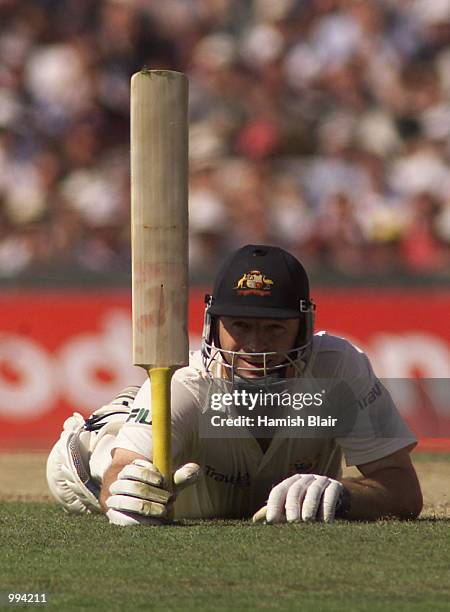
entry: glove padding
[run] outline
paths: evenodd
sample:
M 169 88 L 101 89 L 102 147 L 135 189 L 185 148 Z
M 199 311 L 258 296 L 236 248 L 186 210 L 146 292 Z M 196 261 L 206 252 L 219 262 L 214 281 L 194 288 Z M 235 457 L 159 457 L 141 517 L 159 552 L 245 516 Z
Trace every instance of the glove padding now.
M 76 514 L 96 512 L 101 512 L 97 497 L 98 491 L 97 483 L 91 477 L 89 464 L 90 452 L 90 433 L 84 430 L 85 421 L 82 415 L 76 412 L 64 422 L 63 431 L 59 439 L 52 449 L 47 460 L 46 473 L 48 486 L 53 496 L 66 512 Z
M 152 525 L 164 523 L 169 518 L 172 506 L 177 494 L 183 489 L 197 481 L 200 474 L 200 467 L 194 463 L 188 463 L 181 467 L 174 473 L 173 480 L 174 485 L 172 493 L 167 489 L 162 475 L 153 463 L 145 460 L 137 459 L 120 471 L 117 479 L 110 487 L 111 496 L 105 501 L 109 509 L 107 513 L 110 523 L 121 525 L 145 524 Z
M 297 474 L 284 480 L 273 488 L 269 495 L 267 505 L 259 510 L 253 517 L 253 522 L 265 522 L 271 524 L 287 522 L 291 523 L 296 522 L 322 521 L 328 523 L 333 522 L 344 492 L 344 486 L 336 480 L 323 476 L 311 474 Z

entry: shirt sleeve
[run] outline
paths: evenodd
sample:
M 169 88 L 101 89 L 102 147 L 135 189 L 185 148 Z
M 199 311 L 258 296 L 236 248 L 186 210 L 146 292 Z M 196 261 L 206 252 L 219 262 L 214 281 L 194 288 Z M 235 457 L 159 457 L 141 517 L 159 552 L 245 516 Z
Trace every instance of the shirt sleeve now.
M 335 439 L 342 449 L 348 466 L 360 465 L 383 458 L 403 448 L 416 446 L 417 441 L 397 410 L 389 392 L 375 374 L 368 358 L 361 350 L 348 343 L 347 349 L 343 359 L 340 379 L 351 392 L 353 398 L 352 407 L 352 426 L 346 435 L 339 436 Z
M 135 452 L 151 460 L 153 447 L 152 435 L 151 390 L 150 380 L 147 380 L 140 389 L 135 398 L 129 417 L 120 430 L 111 449 L 119 448 Z M 198 420 L 198 409 L 195 398 L 189 390 L 176 378 L 172 378 L 171 385 L 171 420 L 172 442 L 172 457 L 188 454 L 196 431 Z

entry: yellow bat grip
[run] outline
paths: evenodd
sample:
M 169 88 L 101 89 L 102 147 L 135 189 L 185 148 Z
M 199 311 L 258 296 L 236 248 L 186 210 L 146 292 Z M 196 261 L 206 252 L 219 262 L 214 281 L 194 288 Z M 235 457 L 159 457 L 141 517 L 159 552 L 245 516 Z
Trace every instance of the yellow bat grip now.
M 172 472 L 171 449 L 171 380 L 174 370 L 170 367 L 152 367 L 147 370 L 151 382 L 152 426 L 153 448 L 153 462 L 165 478 L 168 487 L 172 491 Z

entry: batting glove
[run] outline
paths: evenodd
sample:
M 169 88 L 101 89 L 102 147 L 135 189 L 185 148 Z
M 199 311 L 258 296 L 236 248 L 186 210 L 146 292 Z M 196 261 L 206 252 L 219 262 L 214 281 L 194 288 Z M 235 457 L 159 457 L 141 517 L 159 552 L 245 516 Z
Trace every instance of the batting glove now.
M 163 476 L 153 463 L 145 460 L 137 459 L 120 471 L 117 479 L 110 487 L 111 496 L 105 501 L 109 509 L 107 515 L 110 523 L 124 526 L 140 524 L 151 525 L 159 525 L 166 522 L 170 516 L 172 506 L 177 494 L 183 489 L 195 483 L 200 475 L 200 467 L 194 463 L 188 463 L 178 469 L 174 474 L 173 479 L 174 486 L 173 491 L 166 490 Z
M 284 480 L 273 488 L 269 495 L 267 506 L 259 510 L 253 517 L 253 522 L 264 522 L 271 524 L 287 522 L 291 523 L 297 522 L 322 521 L 332 523 L 342 502 L 345 490 L 343 485 L 336 480 L 323 476 L 311 474 L 296 474 Z

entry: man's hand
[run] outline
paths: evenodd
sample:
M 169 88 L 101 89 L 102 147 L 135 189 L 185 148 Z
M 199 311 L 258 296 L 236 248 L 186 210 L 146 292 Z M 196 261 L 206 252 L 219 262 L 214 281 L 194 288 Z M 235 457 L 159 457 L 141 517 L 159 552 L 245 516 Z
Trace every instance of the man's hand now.
M 271 490 L 266 507 L 260 509 L 253 517 L 253 522 L 260 522 L 264 521 L 269 524 L 289 522 L 315 521 L 319 520 L 329 523 L 333 522 L 344 493 L 344 486 L 339 482 L 325 476 L 310 474 L 297 474 L 284 480 Z
M 109 509 L 106 513 L 111 523 L 124 526 L 137 524 L 154 525 L 162 524 L 168 520 L 172 506 L 177 494 L 183 489 L 197 481 L 200 474 L 200 467 L 194 463 L 185 464 L 174 473 L 173 481 L 174 485 L 173 492 L 169 491 L 160 472 L 151 462 L 141 459 L 136 459 L 120 471 L 116 480 L 110 485 L 109 490 L 111 494 L 106 500 L 106 505 Z

